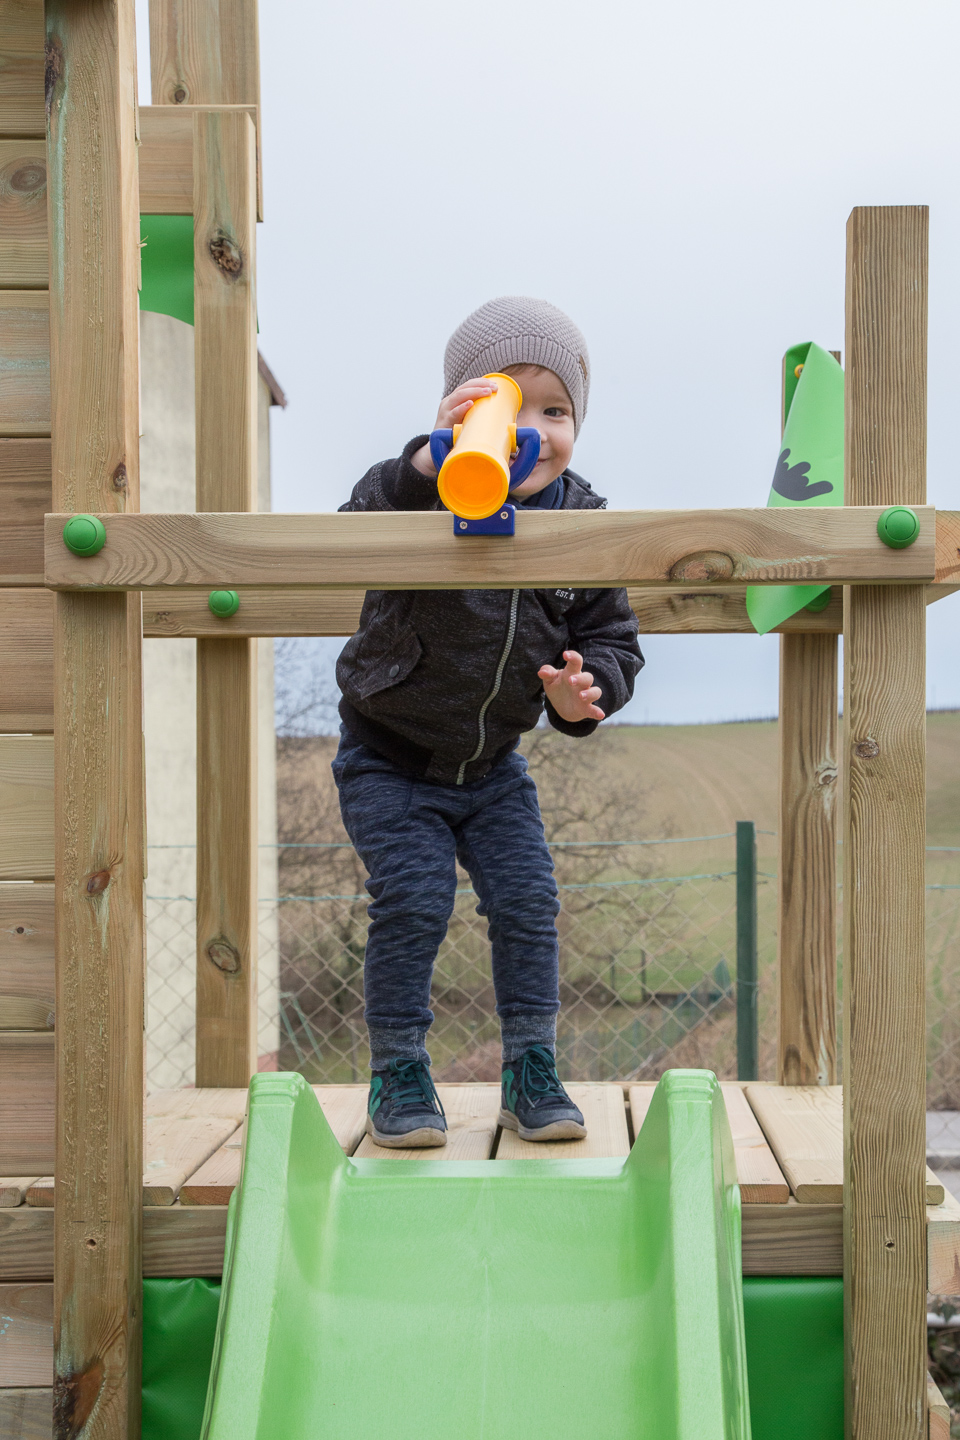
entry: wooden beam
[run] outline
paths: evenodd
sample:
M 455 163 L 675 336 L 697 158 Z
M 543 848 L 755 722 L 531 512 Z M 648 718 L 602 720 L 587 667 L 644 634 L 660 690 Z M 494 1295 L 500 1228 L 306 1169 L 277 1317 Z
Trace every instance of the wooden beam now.
M 139 160 L 140 204 L 141 214 L 194 214 L 194 115 L 214 108 L 221 113 L 236 109 L 256 120 L 256 108 L 250 105 L 234 107 L 226 106 L 158 105 L 140 107 L 140 135 Z
M 257 686 L 256 641 L 232 637 L 226 641 L 198 640 L 197 653 L 198 786 L 197 791 L 197 973 L 196 1084 L 208 1086 L 246 1085 L 256 1068 L 257 978 Z M 256 504 L 257 462 L 257 382 L 255 252 L 255 131 L 247 113 L 209 111 L 194 116 L 195 322 L 198 508 L 205 511 L 254 511 Z
M 516 537 L 457 539 L 449 514 L 437 512 L 377 512 L 318 514 L 105 514 L 106 545 L 87 559 L 71 554 L 61 536 L 69 513 L 50 514 L 45 519 L 45 583 L 55 589 L 130 589 L 192 587 L 315 589 L 334 587 L 407 589 L 630 586 L 739 588 L 742 584 L 800 582 L 925 584 L 935 577 L 935 511 L 919 506 L 920 536 L 912 546 L 897 551 L 881 543 L 876 526 L 882 507 L 801 507 L 723 511 L 531 511 L 518 516 Z
M 54 1035 L 49 1032 L 20 1032 L 0 1031 L 0 1173 L 7 1175 L 41 1175 L 53 1169 L 54 1155 Z
M 50 432 L 49 296 L 47 290 L 0 290 L 0 353 L 4 358 L 4 383 L 0 392 L 0 437 L 48 436 Z
M 837 858 L 836 843 L 837 755 L 837 638 L 829 634 L 783 634 L 780 643 L 779 742 L 780 759 L 778 896 L 779 1072 L 781 1085 L 835 1085 L 837 1036 L 836 927 Z
M 139 1434 L 141 1331 L 141 1227 L 143 1024 L 143 791 L 139 596 L 91 595 L 58 596 L 55 614 L 57 1070 L 58 1084 L 55 1232 L 56 1434 L 120 1440 Z M 48 106 L 53 492 L 57 509 L 106 512 L 136 508 L 139 500 L 138 333 L 139 217 L 136 147 L 136 55 L 133 5 L 115 1 L 47 0 Z
M 3 228 L 3 242 L 0 248 L 0 286 L 18 289 L 31 288 L 46 289 L 49 281 L 47 245 L 46 192 L 46 146 L 42 139 L 24 140 L 0 140 L 0 216 Z
M 0 136 L 45 138 L 44 95 L 44 9 L 42 0 L 0 0 Z
M 157 106 L 236 105 L 254 107 L 259 114 L 259 50 L 257 0 L 231 0 L 227 3 L 212 3 L 208 0 L 150 0 L 150 37 L 152 93 Z M 258 203 L 258 219 L 263 219 L 262 203 Z M 257 125 L 259 150 L 259 119 Z
M 844 734 L 843 779 L 844 859 L 844 1275 L 847 1435 L 856 1440 L 921 1440 L 924 1431 L 926 1371 L 924 1201 L 925 1143 L 925 941 L 924 930 L 925 758 L 924 588 L 853 585 L 846 596 L 844 624 Z M 853 210 L 847 230 L 845 461 L 846 499 L 851 505 L 924 505 L 926 452 L 927 210 L 923 207 L 866 207 Z
M 45 589 L 0 589 L 0 672 L 5 680 L 0 695 L 0 732 L 30 731 L 37 732 L 51 731 L 53 726 L 53 594 Z
M 938 513 L 935 579 L 938 585 L 949 588 L 948 593 L 952 593 L 956 586 L 960 585 L 960 511 L 945 511 Z

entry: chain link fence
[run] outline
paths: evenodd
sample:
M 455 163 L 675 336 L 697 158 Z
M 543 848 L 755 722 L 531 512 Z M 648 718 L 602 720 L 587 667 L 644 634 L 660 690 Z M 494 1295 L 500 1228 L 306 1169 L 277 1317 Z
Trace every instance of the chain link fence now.
M 736 1076 L 736 909 L 733 837 L 727 835 L 653 842 L 569 842 L 552 846 L 560 889 L 561 1012 L 557 1044 L 562 1073 L 571 1080 L 654 1078 L 671 1066 L 706 1066 L 725 1079 Z M 368 1060 L 363 1016 L 362 970 L 369 896 L 358 892 L 287 893 L 260 900 L 260 1067 L 301 1070 L 314 1084 L 363 1080 Z M 466 882 L 459 888 L 447 936 L 437 959 L 432 1002 L 436 1018 L 429 1040 L 436 1076 L 449 1082 L 499 1079 L 499 1041 L 485 921 L 476 913 L 476 897 Z M 151 1089 L 194 1083 L 195 900 L 189 895 L 148 896 L 147 1073 Z M 960 848 L 931 847 L 926 855 L 928 1103 L 932 1109 L 960 1109 Z M 758 882 L 760 1078 L 775 1079 L 777 1026 L 775 837 L 761 835 Z M 347 846 L 291 846 L 302 888 L 304 852 L 344 850 Z M 674 863 L 680 855 L 696 859 L 697 869 Z

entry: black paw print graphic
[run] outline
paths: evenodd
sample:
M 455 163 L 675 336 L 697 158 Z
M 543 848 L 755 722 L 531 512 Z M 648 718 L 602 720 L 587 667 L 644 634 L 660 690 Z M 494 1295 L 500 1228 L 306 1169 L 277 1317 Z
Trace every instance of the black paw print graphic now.
M 791 467 L 787 464 L 791 451 L 786 447 L 780 454 L 772 484 L 773 490 L 784 498 L 796 502 L 807 501 L 834 490 L 833 483 L 824 481 L 811 482 L 808 477 L 810 466 L 809 462 L 800 462 Z

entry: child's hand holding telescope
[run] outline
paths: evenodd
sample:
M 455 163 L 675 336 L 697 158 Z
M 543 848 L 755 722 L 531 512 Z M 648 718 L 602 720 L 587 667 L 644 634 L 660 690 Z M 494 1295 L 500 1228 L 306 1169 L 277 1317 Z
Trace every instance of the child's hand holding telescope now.
M 434 429 L 451 429 L 462 422 L 475 400 L 494 394 L 498 388 L 497 383 L 484 377 L 467 381 L 442 399 L 439 406 Z M 434 478 L 438 473 L 431 456 L 429 443 L 414 453 L 411 463 L 424 475 Z

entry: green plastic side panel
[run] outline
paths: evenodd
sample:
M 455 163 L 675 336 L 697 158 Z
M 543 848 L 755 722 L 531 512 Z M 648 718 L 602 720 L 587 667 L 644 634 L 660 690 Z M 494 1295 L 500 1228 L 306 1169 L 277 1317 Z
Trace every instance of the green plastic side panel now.
M 831 354 L 809 341 L 788 351 L 785 360 L 785 423 L 773 485 L 767 503 L 769 508 L 800 505 L 843 506 L 844 384 L 843 370 Z M 766 633 L 830 590 L 828 585 L 798 585 L 790 586 L 749 586 L 746 598 L 747 612 L 758 634 Z M 793 373 L 798 365 L 803 365 L 799 378 Z
M 194 234 L 193 217 L 188 215 L 141 215 L 141 278 L 140 309 L 166 314 L 192 325 L 194 321 Z
M 143 1301 L 144 1341 L 143 1345 L 142 1440 L 198 1440 L 209 1376 L 221 1287 L 220 1280 L 191 1278 L 183 1279 L 145 1279 Z
M 843 1320 L 843 1295 L 841 1278 L 746 1278 L 743 1287 L 753 1440 L 844 1440 Z
M 224 1284 L 203 1434 L 211 1440 L 356 1440 L 389 1433 L 392 1440 L 513 1440 L 518 1435 L 626 1440 L 749 1440 L 740 1255 L 740 1209 L 732 1142 L 719 1087 L 706 1071 L 673 1071 L 661 1080 L 638 1141 L 626 1161 L 531 1160 L 497 1163 L 347 1161 L 311 1090 L 299 1075 L 259 1075 L 252 1082 L 243 1176 L 228 1237 Z
M 842 1280 L 831 1278 L 746 1278 L 742 1281 L 753 1440 L 843 1440 L 843 1375 Z M 218 1280 L 151 1279 L 144 1285 L 144 1383 L 143 1440 L 199 1440 L 220 1292 Z

